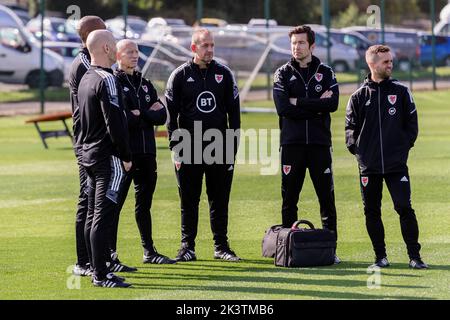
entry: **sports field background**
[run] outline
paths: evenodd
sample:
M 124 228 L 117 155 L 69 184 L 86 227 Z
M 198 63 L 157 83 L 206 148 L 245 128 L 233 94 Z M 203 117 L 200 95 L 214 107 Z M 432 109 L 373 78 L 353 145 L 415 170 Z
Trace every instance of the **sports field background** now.
M 355 159 L 346 151 L 344 143 L 344 113 L 348 96 L 343 96 L 338 111 L 332 116 L 335 186 L 339 236 L 338 255 L 343 261 L 340 265 L 320 268 L 292 269 L 274 267 L 272 259 L 261 258 L 261 240 L 267 227 L 279 223 L 281 201 L 280 176 L 260 176 L 258 165 L 240 165 L 236 167 L 230 205 L 229 232 L 231 247 L 245 260 L 239 263 L 224 262 L 213 259 L 213 245 L 205 192 L 201 199 L 199 232 L 196 250 L 198 261 L 173 265 L 143 265 L 139 236 L 133 213 L 134 195 L 131 191 L 121 216 L 118 250 L 121 261 L 139 268 L 139 273 L 123 274 L 134 287 L 130 289 L 116 289 L 94 288 L 88 278 L 73 277 L 69 272 L 75 260 L 74 222 L 78 187 L 77 167 L 68 138 L 48 139 L 50 150 L 45 150 L 33 126 L 24 124 L 27 117 L 0 117 L 0 299 L 270 299 L 450 299 L 450 91 L 420 92 L 414 94 L 419 113 L 419 138 L 410 155 L 409 163 L 413 194 L 412 200 L 419 222 L 423 258 L 430 266 L 430 270 L 410 270 L 397 216 L 386 188 L 383 201 L 383 216 L 386 232 L 388 255 L 392 265 L 381 272 L 381 289 L 369 289 L 367 268 L 373 261 L 373 253 L 365 228 Z M 158 181 L 152 208 L 154 242 L 161 253 L 174 257 L 179 247 L 180 235 L 180 219 L 178 191 L 166 139 L 158 137 Z M 320 221 L 317 201 L 309 176 L 301 193 L 300 216 L 310 220 L 317 225 Z M 242 114 L 242 128 L 277 128 L 278 120 L 276 114 Z M 246 106 L 269 107 L 273 102 L 250 102 Z

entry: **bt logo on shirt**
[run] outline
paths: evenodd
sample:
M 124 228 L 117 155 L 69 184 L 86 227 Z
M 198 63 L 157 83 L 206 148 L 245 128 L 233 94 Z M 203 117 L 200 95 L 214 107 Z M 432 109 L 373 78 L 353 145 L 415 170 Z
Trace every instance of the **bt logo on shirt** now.
M 215 97 L 213 93 L 209 91 L 203 91 L 197 98 L 196 105 L 199 110 L 204 113 L 209 113 L 215 110 L 216 106 L 216 101 Z

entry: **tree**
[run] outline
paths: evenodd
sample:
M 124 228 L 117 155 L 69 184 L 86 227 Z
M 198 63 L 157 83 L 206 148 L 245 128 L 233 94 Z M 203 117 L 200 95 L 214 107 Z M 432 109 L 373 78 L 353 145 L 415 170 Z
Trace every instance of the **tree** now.
M 337 18 L 333 19 L 332 22 L 332 26 L 336 28 L 340 28 L 357 25 L 365 25 L 367 21 L 367 15 L 363 14 L 355 3 L 351 3 L 345 11 L 343 11 L 339 12 Z

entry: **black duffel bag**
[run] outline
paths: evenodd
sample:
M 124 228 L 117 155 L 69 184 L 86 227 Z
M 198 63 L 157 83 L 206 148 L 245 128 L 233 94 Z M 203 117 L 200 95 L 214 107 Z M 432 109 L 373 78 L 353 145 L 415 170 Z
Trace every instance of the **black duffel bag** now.
M 279 231 L 283 228 L 282 225 L 275 225 L 267 229 L 262 241 L 262 256 L 264 257 L 271 258 L 275 258 L 277 239 Z
M 275 258 L 275 265 L 285 267 L 303 267 L 324 266 L 334 264 L 334 260 L 336 249 L 336 234 L 330 230 L 324 229 L 315 229 L 311 222 L 305 220 L 301 220 L 295 222 L 291 228 L 284 228 L 279 230 L 277 240 Z M 305 224 L 309 226 L 309 229 L 299 228 L 299 224 Z

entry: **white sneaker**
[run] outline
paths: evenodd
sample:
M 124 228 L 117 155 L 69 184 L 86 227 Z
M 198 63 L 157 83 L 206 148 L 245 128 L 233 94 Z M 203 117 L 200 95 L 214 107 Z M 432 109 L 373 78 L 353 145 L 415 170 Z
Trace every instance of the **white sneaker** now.
M 340 258 L 336 255 L 334 257 L 334 264 L 340 264 L 341 262 Z

